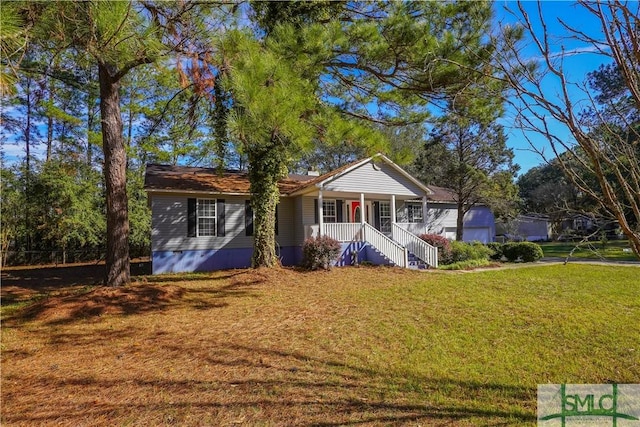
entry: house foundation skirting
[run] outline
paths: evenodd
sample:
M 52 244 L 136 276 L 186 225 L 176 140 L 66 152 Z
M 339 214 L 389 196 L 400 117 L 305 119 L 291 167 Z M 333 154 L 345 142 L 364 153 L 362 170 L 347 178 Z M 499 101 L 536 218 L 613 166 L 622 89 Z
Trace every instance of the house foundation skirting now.
M 189 250 L 167 251 L 152 251 L 152 274 L 195 272 L 201 272 L 240 268 L 247 268 L 251 266 L 251 259 L 253 252 L 253 248 L 236 248 L 232 249 Z M 301 248 L 294 246 L 276 248 L 283 265 L 288 266 L 299 265 L 301 258 Z
M 152 251 L 152 274 L 199 272 L 241 268 L 250 268 L 253 248 L 234 248 L 236 249 L 161 251 Z M 389 260 L 384 257 L 367 242 L 342 242 L 341 247 L 341 254 L 334 266 L 347 266 L 353 264 L 355 254 L 358 263 L 367 262 L 376 265 L 389 265 Z M 302 260 L 302 248 L 298 246 L 278 247 L 278 253 L 283 266 L 295 266 L 300 264 Z
M 359 242 L 341 242 L 341 255 L 335 263 L 334 266 L 344 266 L 353 265 L 353 253 L 355 252 L 358 264 L 366 262 L 376 265 L 389 265 L 390 263 L 388 259 L 384 257 L 367 242 L 357 241 Z

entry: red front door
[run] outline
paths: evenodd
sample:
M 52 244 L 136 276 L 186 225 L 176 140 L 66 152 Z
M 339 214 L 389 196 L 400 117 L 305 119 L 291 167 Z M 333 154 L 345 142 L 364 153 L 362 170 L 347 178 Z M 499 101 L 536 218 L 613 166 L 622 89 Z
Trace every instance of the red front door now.
M 356 201 L 352 202 L 351 203 L 351 222 L 354 223 L 360 223 L 361 221 L 361 216 L 362 212 L 360 204 L 360 202 L 354 202 Z

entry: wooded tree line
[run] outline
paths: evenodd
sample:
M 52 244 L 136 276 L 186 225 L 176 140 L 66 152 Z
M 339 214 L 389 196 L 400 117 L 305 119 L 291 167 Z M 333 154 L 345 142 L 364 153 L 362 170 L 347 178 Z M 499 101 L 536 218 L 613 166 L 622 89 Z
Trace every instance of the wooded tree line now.
M 151 223 L 141 183 L 146 162 L 177 163 L 249 170 L 254 214 L 254 266 L 275 265 L 273 222 L 278 196 L 276 182 L 288 172 L 311 166 L 325 170 L 379 150 L 411 169 L 428 184 L 454 187 L 462 213 L 474 203 L 489 203 L 502 215 L 513 215 L 517 191 L 512 181 L 517 168 L 512 164 L 513 154 L 505 145 L 504 129 L 495 122 L 504 110 L 504 101 L 518 68 L 506 70 L 497 61 L 522 39 L 521 28 L 495 33 L 491 2 L 386 2 L 260 2 L 243 3 L 72 1 L 64 2 L 13 2 L 2 6 L 2 52 L 3 140 L 14 139 L 25 151 L 22 161 L 2 168 L 2 249 L 103 249 L 107 263 L 106 284 L 117 286 L 129 282 L 129 256 L 148 249 Z

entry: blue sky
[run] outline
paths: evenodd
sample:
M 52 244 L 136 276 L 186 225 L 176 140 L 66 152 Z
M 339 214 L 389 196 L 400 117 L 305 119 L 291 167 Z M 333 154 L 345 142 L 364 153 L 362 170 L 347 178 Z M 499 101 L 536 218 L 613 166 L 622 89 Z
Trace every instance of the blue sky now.
M 590 13 L 574 2 L 564 1 L 543 1 L 541 5 L 543 14 L 554 44 L 558 52 L 563 48 L 567 51 L 580 51 L 592 47 L 583 43 L 568 39 L 566 31 L 558 21 L 560 19 L 573 26 L 577 27 L 581 30 L 594 34 L 599 33 L 599 26 Z M 544 161 L 538 154 L 534 153 L 530 144 L 521 130 L 514 126 L 514 110 L 508 110 L 500 123 L 505 126 L 508 137 L 508 145 L 515 151 L 515 162 L 521 166 L 520 173 L 524 173 L 532 167 L 540 164 Z M 576 82 L 583 82 L 589 72 L 597 69 L 601 64 L 609 62 L 608 58 L 594 53 L 582 52 L 571 56 L 565 62 L 570 80 Z M 503 23 L 516 23 L 519 15 L 518 8 L 515 2 L 502 0 L 493 2 L 496 15 L 496 20 Z M 3 144 L 5 160 L 14 160 L 24 155 L 22 145 Z M 525 134 L 538 149 L 543 149 L 549 145 L 542 136 L 530 132 Z M 524 1 L 523 6 L 534 19 L 537 15 L 538 3 L 534 1 Z M 560 90 L 559 86 L 557 81 L 545 81 L 544 86 L 552 96 Z M 571 141 L 571 136 L 565 128 L 559 124 L 552 130 L 559 136 Z M 524 52 L 525 56 L 535 57 L 540 54 L 534 49 L 527 47 Z M 43 150 L 43 146 L 33 147 L 36 153 Z M 577 99 L 584 95 L 577 91 L 573 91 Z M 504 9 L 510 8 L 516 15 L 515 17 Z M 7 143 L 14 138 L 9 137 Z
M 593 47 L 577 40 L 568 38 L 568 34 L 565 28 L 560 24 L 559 19 L 567 24 L 580 30 L 596 36 L 601 33 L 599 24 L 589 12 L 574 2 L 562 1 L 543 1 L 541 5 L 542 11 L 555 52 L 559 52 L 564 48 L 565 52 L 575 52 L 565 60 L 565 67 L 569 81 L 574 82 L 583 82 L 589 72 L 596 70 L 601 64 L 610 62 L 609 58 L 589 51 Z M 530 132 L 526 135 L 532 142 L 527 141 L 523 131 L 513 126 L 515 112 L 509 109 L 500 123 L 505 126 L 508 136 L 508 145 L 515 150 L 515 162 L 521 166 L 520 174 L 525 172 L 532 167 L 542 163 L 543 159 L 537 154 L 533 152 L 531 144 L 535 145 L 537 149 L 548 149 L 548 143 L 543 136 Z M 497 20 L 504 23 L 514 23 L 519 15 L 517 3 L 510 1 L 495 1 L 494 6 Z M 560 92 L 560 86 L 559 81 L 551 79 L 544 81 L 543 88 L 551 97 Z M 533 0 L 521 3 L 533 21 L 537 21 L 538 11 L 538 3 Z M 557 123 L 552 130 L 557 135 L 569 141 L 573 138 L 566 128 Z M 525 48 L 524 54 L 532 58 L 539 57 L 539 52 L 530 45 Z M 577 90 L 571 90 L 571 95 L 577 100 L 584 98 L 584 94 Z M 537 34 L 541 34 L 541 26 L 537 25 L 535 30 Z M 504 9 L 509 8 L 515 13 L 515 17 Z

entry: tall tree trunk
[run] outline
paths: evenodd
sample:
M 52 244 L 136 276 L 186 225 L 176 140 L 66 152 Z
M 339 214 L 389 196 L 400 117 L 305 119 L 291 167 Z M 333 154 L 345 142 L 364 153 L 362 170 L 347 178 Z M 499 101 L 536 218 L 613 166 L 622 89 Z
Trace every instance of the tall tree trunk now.
M 464 211 L 465 205 L 463 202 L 458 202 L 457 205 L 457 209 L 456 232 L 456 240 L 458 241 L 462 241 L 463 239 L 464 221 L 464 216 L 466 212 Z
M 105 284 L 111 286 L 122 286 L 128 284 L 130 280 L 128 203 L 126 188 L 126 153 L 123 135 L 123 126 L 120 107 L 119 90 L 119 81 L 114 80 L 113 76 L 115 67 L 105 64 L 99 64 L 100 101 L 101 123 L 104 157 L 104 171 L 106 190 L 107 227 L 106 280 Z
M 95 106 L 96 102 L 96 96 L 94 86 L 90 84 L 88 85 L 87 104 L 87 148 L 86 155 L 87 165 L 91 167 L 93 160 L 93 153 L 92 140 L 91 136 L 95 125 L 94 121 L 96 116 L 96 110 Z M 92 81 L 94 77 L 92 67 L 89 70 L 89 76 Z
M 254 214 L 254 250 L 251 263 L 254 268 L 263 267 L 273 267 L 279 264 L 275 248 L 275 210 L 279 200 L 279 191 L 277 182 L 285 169 L 281 159 L 285 150 L 272 146 L 256 150 L 249 153 L 249 175 L 252 198 L 252 206 Z
M 49 162 L 51 160 L 53 139 L 53 132 L 54 122 L 52 114 L 48 114 L 47 123 L 47 128 L 46 151 L 46 162 Z M 48 101 L 50 106 L 52 106 L 54 102 L 54 83 L 52 78 L 47 78 L 48 94 Z
M 31 139 L 32 103 L 33 102 L 31 89 L 32 81 L 31 77 L 27 75 L 27 79 L 25 87 L 25 94 L 27 110 L 26 111 L 26 119 L 24 131 L 26 159 L 25 160 L 25 206 L 24 213 L 25 217 L 26 241 L 26 248 L 27 254 L 30 254 L 31 249 L 32 237 L 31 218 L 30 211 L 31 206 L 30 202 L 31 198 L 31 155 L 30 153 Z
M 128 125 L 127 130 L 126 149 L 130 151 L 132 140 L 132 136 L 133 119 L 133 114 L 132 107 L 133 109 L 134 100 L 133 102 L 134 90 L 131 86 L 129 92 L 128 116 L 127 125 Z M 127 168 L 129 168 L 128 159 L 127 160 Z

